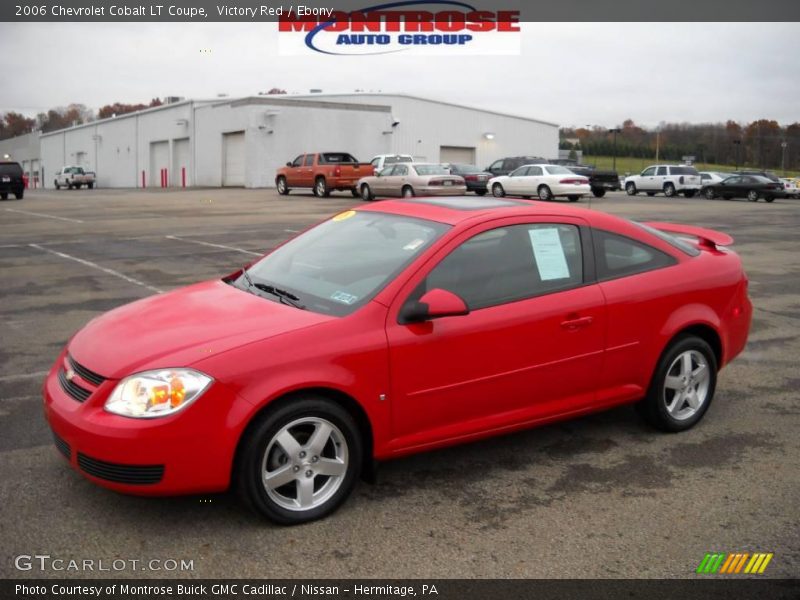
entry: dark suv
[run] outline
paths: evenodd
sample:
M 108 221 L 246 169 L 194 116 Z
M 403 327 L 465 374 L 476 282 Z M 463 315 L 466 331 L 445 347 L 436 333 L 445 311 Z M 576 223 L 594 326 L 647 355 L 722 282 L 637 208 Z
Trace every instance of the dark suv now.
M 521 156 L 517 157 L 509 157 L 500 159 L 493 162 L 485 171 L 491 173 L 493 177 L 504 175 L 508 175 L 512 171 L 523 165 L 534 164 L 547 164 L 549 161 L 540 157 L 526 156 Z
M 24 191 L 23 170 L 19 163 L 15 162 L 0 162 L 0 199 L 7 200 L 9 193 L 13 193 L 17 199 L 23 199 Z

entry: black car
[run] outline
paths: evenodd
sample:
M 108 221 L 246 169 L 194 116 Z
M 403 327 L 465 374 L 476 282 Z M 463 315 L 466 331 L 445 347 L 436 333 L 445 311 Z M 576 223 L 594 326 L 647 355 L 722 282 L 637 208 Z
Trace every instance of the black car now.
M 17 199 L 23 199 L 24 191 L 23 171 L 21 165 L 16 162 L 0 162 L 0 199 L 7 200 L 9 193 L 13 193 Z
M 776 198 L 786 198 L 786 193 L 781 182 L 775 182 L 766 177 L 758 175 L 734 175 L 718 183 L 705 186 L 701 192 L 709 199 L 720 197 L 725 199 L 740 198 L 745 198 L 755 203 L 759 198 L 763 198 L 766 202 L 771 202 Z
M 465 181 L 467 191 L 471 191 L 480 196 L 484 195 L 488 192 L 487 184 L 489 179 L 495 175 L 473 165 L 451 163 L 446 165 L 449 169 L 451 174 L 461 176 Z
M 548 164 L 548 160 L 540 157 L 526 156 L 519 156 L 515 157 L 510 157 L 499 159 L 494 162 L 484 170 L 489 173 L 494 177 L 508 174 L 521 166 L 531 164 Z
M 732 175 L 757 176 L 763 177 L 775 183 L 782 184 L 780 178 L 775 174 L 767 171 L 757 170 L 740 170 L 732 173 Z

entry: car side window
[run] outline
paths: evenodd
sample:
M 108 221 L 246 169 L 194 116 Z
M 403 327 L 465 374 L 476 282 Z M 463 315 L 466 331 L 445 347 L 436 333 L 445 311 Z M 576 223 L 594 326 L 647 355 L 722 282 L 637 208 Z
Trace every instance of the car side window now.
M 530 176 L 540 176 L 544 173 L 541 167 L 533 166 L 534 167 L 529 167 L 528 170 L 527 175 Z
M 656 168 L 654 167 L 649 167 L 642 172 L 642 176 L 653 176 L 655 173 Z
M 627 237 L 600 230 L 594 230 L 593 235 L 597 274 L 599 280 L 608 280 L 657 269 L 673 265 L 677 262 L 675 258 L 653 247 Z
M 395 169 L 395 165 L 388 165 L 390 166 L 385 166 L 379 173 L 380 177 L 384 177 L 392 175 Z
M 378 167 L 378 166 L 380 163 L 380 158 L 375 158 L 369 163 L 374 167 Z
M 303 157 L 303 155 L 299 155 L 299 156 L 295 158 L 291 165 L 294 167 L 298 167 L 302 165 Z
M 307 154 L 304 159 L 303 166 L 313 166 L 314 160 L 314 155 L 312 154 Z
M 658 176 L 666 176 L 668 173 L 667 167 L 663 166 L 659 167 L 658 168 L 656 174 Z
M 448 290 L 462 298 L 471 311 L 579 286 L 583 284 L 583 261 L 579 227 L 569 224 L 541 223 L 507 226 L 480 233 L 461 244 L 439 263 L 411 295 L 408 302 L 417 301 L 426 291 L 438 288 Z
M 490 171 L 502 170 L 503 161 L 502 159 L 498 160 L 491 164 L 489 168 Z
M 528 167 L 520 167 L 509 174 L 510 177 L 518 177 L 525 176 L 528 172 Z
M 392 174 L 392 175 L 399 176 L 407 176 L 408 174 L 408 166 L 404 165 L 398 163 L 394 168 Z

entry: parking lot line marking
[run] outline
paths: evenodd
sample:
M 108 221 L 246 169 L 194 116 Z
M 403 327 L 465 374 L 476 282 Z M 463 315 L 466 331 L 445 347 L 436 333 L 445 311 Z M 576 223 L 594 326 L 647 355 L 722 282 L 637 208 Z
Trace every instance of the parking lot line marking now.
M 298 233 L 301 231 L 299 230 L 289 229 L 285 229 L 284 232 L 291 233 Z
M 40 213 L 33 212 L 22 210 L 6 208 L 5 211 L 11 212 L 29 215 L 53 219 L 70 222 L 80 223 L 84 223 L 84 220 L 75 219 Z
M 157 293 L 162 293 L 163 290 L 147 284 L 117 271 L 97 264 L 93 262 L 47 248 L 37 244 L 29 244 L 29 246 L 42 251 L 53 254 L 62 258 L 68 259 L 92 268 L 96 269 L 124 280 L 130 283 L 140 286 Z
M 40 397 L 36 395 L 28 395 L 26 396 L 6 397 L 4 398 L 0 397 L 0 401 L 5 402 L 14 402 L 33 399 Z
M 168 239 L 201 245 L 239 252 L 255 256 L 262 256 L 262 253 L 253 252 L 243 249 L 225 245 L 178 237 L 176 236 L 164 236 Z
M 0 376 L 0 382 L 20 380 L 21 379 L 29 379 L 42 377 L 46 375 L 49 371 L 39 371 L 37 372 L 13 375 Z

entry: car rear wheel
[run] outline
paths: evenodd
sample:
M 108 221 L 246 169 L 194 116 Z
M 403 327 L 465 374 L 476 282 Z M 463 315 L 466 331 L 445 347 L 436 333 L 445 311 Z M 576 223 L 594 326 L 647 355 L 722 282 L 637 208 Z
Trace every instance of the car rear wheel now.
M 361 198 L 365 201 L 370 201 L 374 200 L 374 196 L 368 184 L 362 184 L 360 190 L 360 194 Z
M 362 441 L 355 420 L 344 408 L 322 397 L 310 395 L 295 399 L 265 414 L 249 427 L 241 446 L 237 461 L 236 474 L 239 493 L 245 503 L 258 513 L 279 524 L 292 525 L 307 522 L 327 516 L 342 504 L 350 494 L 356 482 L 362 462 Z
M 666 197 L 671 197 L 675 196 L 676 192 L 674 185 L 672 183 L 668 183 L 664 185 L 663 191 Z
M 759 198 L 759 193 L 755 190 L 750 190 L 747 195 L 747 199 L 752 202 L 757 202 Z
M 632 182 L 630 182 L 625 185 L 626 193 L 630 196 L 635 196 L 638 192 L 636 185 Z
M 24 197 L 24 190 L 20 190 L 19 192 L 15 192 L 15 198 L 18 200 L 22 200 Z
M 580 196 L 578 195 L 568 195 L 567 197 L 570 202 L 577 202 L 580 198 Z
M 410 186 L 404 186 L 402 189 L 401 194 L 403 198 L 411 198 L 415 197 L 415 193 L 412 187 Z
M 328 188 L 327 183 L 324 177 L 318 177 L 315 182 L 314 188 L 313 189 L 314 195 L 321 198 L 330 196 L 330 191 Z
M 505 192 L 503 187 L 500 183 L 496 183 L 492 186 L 492 190 L 493 196 L 498 197 L 503 197 L 505 196 Z
M 706 188 L 704 194 L 707 199 L 712 200 L 716 198 L 716 194 L 712 188 Z
M 552 200 L 552 193 L 550 189 L 547 185 L 543 185 L 538 188 L 538 198 L 543 201 Z
M 692 335 L 685 335 L 678 338 L 669 346 L 660 359 L 646 396 L 638 405 L 641 413 L 650 424 L 663 431 L 676 432 L 687 430 L 700 421 L 711 403 L 715 390 L 717 374 L 717 364 L 715 355 L 709 344 L 702 339 Z
M 592 192 L 595 198 L 603 198 L 606 194 L 606 189 L 602 188 L 592 188 Z
M 288 187 L 287 182 L 285 177 L 281 176 L 276 179 L 276 186 L 277 190 L 280 195 L 288 195 L 290 191 Z

